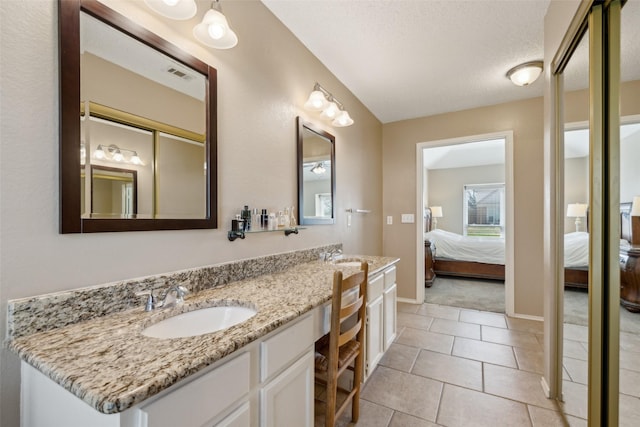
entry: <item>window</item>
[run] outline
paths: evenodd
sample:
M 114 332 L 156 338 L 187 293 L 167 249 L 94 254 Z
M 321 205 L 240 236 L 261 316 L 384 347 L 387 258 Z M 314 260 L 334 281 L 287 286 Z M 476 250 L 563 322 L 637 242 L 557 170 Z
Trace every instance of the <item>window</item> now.
M 505 183 L 499 183 L 497 184 L 473 184 L 464 186 L 463 215 L 463 227 L 464 235 L 473 236 L 496 237 L 504 237 L 505 199 Z

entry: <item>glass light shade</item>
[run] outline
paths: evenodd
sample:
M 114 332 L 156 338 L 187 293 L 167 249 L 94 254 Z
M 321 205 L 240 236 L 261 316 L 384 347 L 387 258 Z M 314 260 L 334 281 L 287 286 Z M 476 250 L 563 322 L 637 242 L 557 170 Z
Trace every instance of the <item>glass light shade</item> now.
M 631 212 L 631 216 L 640 216 L 640 196 L 634 196 L 632 206 Z
M 442 208 L 441 206 L 432 206 L 431 208 L 430 206 L 432 218 L 433 217 L 435 218 L 439 218 L 443 217 L 443 213 Z
M 106 155 L 101 145 L 99 145 L 94 152 L 93 157 L 100 160 L 106 158 Z
M 211 8 L 204 16 L 202 22 L 194 27 L 193 32 L 194 37 L 201 43 L 207 46 L 219 49 L 228 49 L 233 47 L 239 42 L 236 34 L 229 26 L 226 17 L 219 11 Z
M 313 173 L 319 175 L 324 174 L 326 171 L 326 169 L 322 163 L 317 163 L 310 171 Z
M 326 119 L 334 119 L 338 114 L 340 110 L 339 109 L 337 105 L 333 102 L 329 102 L 328 106 L 322 111 L 321 117 L 325 118 Z
M 140 158 L 135 151 L 134 153 L 130 160 L 132 164 L 137 165 L 142 165 L 142 162 Z
M 586 213 L 588 205 L 586 204 L 577 203 L 573 204 L 569 204 L 567 210 L 567 217 L 586 217 Z
M 195 0 L 144 0 L 147 6 L 157 13 L 168 18 L 178 20 L 187 20 L 195 16 L 197 8 Z
M 113 155 L 113 160 L 119 162 L 120 162 L 124 160 L 124 158 L 120 150 L 116 150 L 114 154 Z
M 342 110 L 334 120 L 333 119 L 332 125 L 338 127 L 344 127 L 352 125 L 354 122 L 352 118 L 351 118 L 346 110 Z
M 540 75 L 542 71 L 543 67 L 542 61 L 534 61 L 519 65 L 513 68 L 507 72 L 507 76 L 515 85 L 520 86 L 525 86 L 530 84 L 534 82 Z
M 309 96 L 308 100 L 304 103 L 304 108 L 310 111 L 321 111 L 326 108 L 328 104 L 327 100 L 322 92 L 318 90 L 319 91 L 313 91 Z

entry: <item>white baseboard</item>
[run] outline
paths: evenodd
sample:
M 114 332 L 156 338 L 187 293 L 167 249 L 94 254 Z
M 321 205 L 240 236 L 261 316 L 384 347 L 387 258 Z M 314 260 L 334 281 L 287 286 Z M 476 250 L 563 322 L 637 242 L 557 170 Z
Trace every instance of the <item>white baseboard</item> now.
M 514 313 L 512 314 L 508 314 L 510 318 L 511 317 L 518 318 L 528 320 L 538 321 L 542 322 L 544 321 L 544 317 L 540 316 L 535 316 L 522 314 Z
M 416 299 L 403 298 L 399 297 L 397 298 L 397 302 L 400 302 L 412 304 L 423 304 L 421 303 L 423 302 Z
M 547 398 L 551 398 L 551 392 L 549 387 L 544 377 L 541 377 L 541 384 L 544 394 Z

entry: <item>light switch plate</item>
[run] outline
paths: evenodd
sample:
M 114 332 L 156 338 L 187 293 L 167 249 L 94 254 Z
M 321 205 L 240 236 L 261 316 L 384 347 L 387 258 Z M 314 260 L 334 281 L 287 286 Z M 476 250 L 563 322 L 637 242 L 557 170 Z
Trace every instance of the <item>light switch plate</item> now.
M 415 222 L 414 218 L 414 214 L 402 214 L 401 218 L 401 222 L 404 223 L 413 223 Z
M 387 225 L 392 225 L 393 223 L 393 217 L 391 216 L 387 216 L 386 221 Z

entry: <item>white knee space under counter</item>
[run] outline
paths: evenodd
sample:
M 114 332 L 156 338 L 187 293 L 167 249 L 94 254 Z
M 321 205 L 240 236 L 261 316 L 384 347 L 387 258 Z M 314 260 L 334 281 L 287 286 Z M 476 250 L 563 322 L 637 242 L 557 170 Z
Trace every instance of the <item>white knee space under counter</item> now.
M 22 358 L 22 426 L 58 425 L 144 427 L 221 425 L 226 426 L 252 426 L 313 425 L 313 377 L 314 341 L 327 331 L 328 303 L 331 299 L 333 271 L 340 269 L 346 273 L 358 271 L 356 267 L 313 261 L 298 264 L 279 272 L 255 276 L 191 294 L 182 306 L 145 312 L 143 306 L 54 329 L 18 337 L 9 341 L 8 346 Z M 371 373 L 395 336 L 395 268 L 398 258 L 368 256 L 353 256 L 370 262 L 365 378 Z M 218 304 L 224 300 L 249 305 L 257 309 L 256 315 L 244 322 L 221 331 L 193 337 L 169 339 L 150 338 L 140 334 L 145 327 L 175 314 Z

